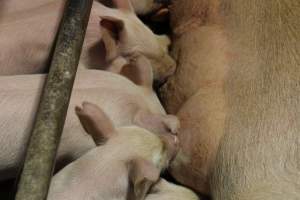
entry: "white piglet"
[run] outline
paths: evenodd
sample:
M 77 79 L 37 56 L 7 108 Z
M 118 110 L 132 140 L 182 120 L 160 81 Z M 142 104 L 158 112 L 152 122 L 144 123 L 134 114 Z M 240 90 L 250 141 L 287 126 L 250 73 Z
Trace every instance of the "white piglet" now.
M 82 68 L 95 69 L 105 69 L 121 58 L 126 61 L 134 54 L 142 54 L 150 60 L 154 69 L 154 78 L 157 80 L 163 80 L 174 72 L 175 68 L 175 62 L 168 53 L 168 47 L 170 44 L 170 39 L 165 35 L 156 35 L 137 17 L 129 0 L 113 0 L 117 8 L 109 8 L 96 1 L 94 1 L 87 29 L 80 62 Z M 59 0 L 55 1 L 51 0 L 39 3 L 35 6 L 30 3 L 25 4 L 20 1 L 13 0 L 11 1 L 6 0 L 0 5 L 4 11 L 7 7 L 9 11 L 0 14 L 0 75 L 30 74 L 47 72 L 47 67 L 49 63 L 49 57 L 55 37 L 64 8 L 66 0 Z
M 52 180 L 48 196 L 48 200 L 96 200 L 106 200 L 110 199 L 119 200 L 143 200 L 153 184 L 158 181 L 161 171 L 165 169 L 176 153 L 177 147 L 176 139 L 171 136 L 164 137 L 160 137 L 142 128 L 134 126 L 115 128 L 112 122 L 104 112 L 100 108 L 93 104 L 89 103 L 84 103 L 82 107 L 76 107 L 76 112 L 85 130 L 91 135 L 97 146 L 97 147 L 70 164 L 56 174 Z
M 75 81 L 65 124 L 57 157 L 57 163 L 63 165 L 79 157 L 87 151 L 95 146 L 93 142 L 85 134 L 73 110 L 75 106 L 84 101 L 89 101 L 101 106 L 114 123 L 116 127 L 123 126 L 128 126 L 133 124 L 147 129 L 155 133 L 162 134 L 176 134 L 179 127 L 179 120 L 174 116 L 166 114 L 155 93 L 152 89 L 152 77 L 151 68 L 146 58 L 140 57 L 128 68 L 131 70 L 126 70 L 126 65 L 123 71 L 129 76 L 134 74 L 135 80 L 138 85 L 124 77 L 120 75 L 109 72 L 98 70 L 79 70 Z M 42 88 L 46 75 L 19 75 L 15 76 L 0 76 L 0 105 L 1 109 L 0 116 L 0 180 L 6 179 L 16 176 L 16 172 L 22 158 L 24 150 L 32 128 Z
M 169 182 L 161 178 L 151 189 L 148 195 L 147 196 L 146 200 L 200 200 L 200 198 L 191 190 L 182 186 L 177 185 Z

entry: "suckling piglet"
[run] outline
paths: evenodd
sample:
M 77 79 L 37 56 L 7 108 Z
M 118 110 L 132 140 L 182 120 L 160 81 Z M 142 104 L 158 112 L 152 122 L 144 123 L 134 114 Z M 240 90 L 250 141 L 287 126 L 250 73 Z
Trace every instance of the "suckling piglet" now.
M 76 112 L 86 132 L 91 135 L 97 147 L 70 164 L 60 171 L 53 177 L 48 196 L 48 200 L 95 200 L 107 200 L 111 199 L 116 200 L 140 200 L 144 199 L 151 186 L 158 181 L 161 171 L 167 167 L 170 161 L 175 155 L 177 151 L 177 144 L 176 136 L 168 136 L 160 137 L 142 128 L 135 126 L 131 126 L 116 128 L 106 114 L 97 106 L 93 104 L 85 102 L 81 107 L 76 107 Z
M 200 200 L 198 196 L 191 190 L 185 187 L 174 184 L 167 181 L 162 178 L 151 188 L 151 189 L 149 193 L 146 198 L 146 200 Z
M 155 35 L 136 15 L 129 0 L 114 0 L 115 8 L 109 8 L 98 2 L 94 1 L 87 29 L 80 62 L 82 68 L 95 69 L 104 69 L 110 65 L 116 59 L 120 57 L 130 57 L 132 53 L 140 53 L 147 57 L 153 65 L 154 69 L 154 76 L 156 80 L 163 80 L 175 71 L 175 62 L 168 53 L 168 47 L 170 44 L 170 39 L 165 35 Z M 18 0 L 4 0 L 0 6 L 0 75 L 7 75 L 45 73 L 47 69 L 50 53 L 63 12 L 66 0 L 42 0 L 38 2 L 35 0 L 25 3 Z
M 136 13 L 140 15 L 144 15 L 155 11 L 159 9 L 162 5 L 167 3 L 170 1 L 164 0 L 131 0 L 131 2 Z
M 156 11 L 164 5 L 170 3 L 169 0 L 130 0 L 131 3 L 134 10 L 137 15 L 145 15 Z M 122 0 L 97 0 L 97 1 L 102 3 L 103 4 L 111 7 L 112 5 L 113 7 L 112 2 L 117 2 L 117 1 L 122 3 L 125 2 L 126 4 L 126 1 Z
M 152 73 L 151 68 L 147 64 L 147 59 L 138 56 L 129 68 L 125 66 L 121 73 L 132 79 L 134 78 L 135 83 L 120 75 L 100 70 L 79 70 L 75 81 L 65 124 L 57 156 L 57 164 L 64 165 L 79 157 L 95 146 L 92 140 L 83 133 L 84 132 L 73 110 L 75 106 L 79 104 L 83 101 L 89 101 L 101 106 L 104 111 L 112 120 L 117 127 L 122 126 L 136 125 L 145 128 L 154 133 L 167 134 L 176 134 L 179 127 L 179 121 L 175 116 L 166 114 L 155 93 L 152 89 Z M 20 75 L 18 76 L 0 76 L 0 105 L 1 109 L 0 116 L 0 180 L 14 177 L 23 155 L 24 150 L 32 128 L 39 99 L 46 76 L 47 75 Z

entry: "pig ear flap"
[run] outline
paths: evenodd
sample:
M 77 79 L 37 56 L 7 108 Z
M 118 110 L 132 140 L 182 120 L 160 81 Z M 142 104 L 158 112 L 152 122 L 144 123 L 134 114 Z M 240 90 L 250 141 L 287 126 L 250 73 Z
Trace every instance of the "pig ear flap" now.
M 152 89 L 153 79 L 153 75 L 152 66 L 149 60 L 145 57 L 141 55 L 134 55 L 133 57 L 129 59 L 129 61 L 123 57 L 120 56 L 115 59 L 107 69 L 107 71 L 123 75 L 124 76 L 136 84 L 139 85 Z
M 125 57 L 119 56 L 115 58 L 110 64 L 107 68 L 106 71 L 111 71 L 109 72 L 120 74 L 124 66 L 129 64 L 127 60 L 128 59 L 123 58 Z
M 153 75 L 152 66 L 149 60 L 145 57 L 141 55 L 139 55 L 129 61 L 129 64 L 123 66 L 120 72 L 120 74 L 121 74 L 126 77 L 132 81 L 136 84 L 139 85 L 152 89 L 153 81 Z
M 104 112 L 96 105 L 88 102 L 84 102 L 81 107 L 77 106 L 75 107 L 75 111 L 85 131 L 90 135 L 91 135 L 96 145 L 100 145 L 105 143 L 110 137 L 116 133 L 115 128 L 112 122 Z
M 152 132 L 157 133 L 163 134 L 165 133 L 175 135 L 177 135 L 178 132 L 180 127 L 180 122 L 178 118 L 174 115 L 154 114 L 149 112 L 149 111 L 142 109 L 138 111 L 134 117 L 133 122 L 135 124 L 142 127 L 152 131 Z
M 136 200 L 145 199 L 146 195 L 151 188 L 159 179 L 160 174 L 160 170 L 152 163 L 151 162 L 141 158 L 137 158 L 139 159 L 132 160 L 128 163 L 129 173 L 130 189 L 129 193 L 129 197 L 128 199 Z
M 100 18 L 100 23 L 102 35 L 102 40 L 104 44 L 106 52 L 106 59 L 107 61 L 111 61 L 113 59 L 118 56 L 118 47 L 120 42 L 121 42 L 123 30 L 124 30 L 124 22 L 121 20 L 113 17 L 107 16 L 103 16 L 101 17 Z
M 130 12 L 134 12 L 134 9 L 132 5 L 130 0 L 113 0 L 113 2 L 115 5 L 115 7 L 121 10 L 129 11 Z

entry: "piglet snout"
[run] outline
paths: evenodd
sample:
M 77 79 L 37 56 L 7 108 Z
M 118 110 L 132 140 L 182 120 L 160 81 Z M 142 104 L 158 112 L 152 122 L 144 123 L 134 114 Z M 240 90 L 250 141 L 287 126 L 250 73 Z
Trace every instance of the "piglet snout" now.
M 179 128 L 180 128 L 180 122 L 178 118 L 176 116 L 172 115 L 167 115 L 163 120 L 166 127 L 168 130 L 166 131 L 174 136 L 177 136 Z
M 165 145 L 167 152 L 169 161 L 171 162 L 175 157 L 177 154 L 179 150 L 179 141 L 177 136 L 175 135 L 167 134 L 169 135 L 161 135 L 161 138 Z

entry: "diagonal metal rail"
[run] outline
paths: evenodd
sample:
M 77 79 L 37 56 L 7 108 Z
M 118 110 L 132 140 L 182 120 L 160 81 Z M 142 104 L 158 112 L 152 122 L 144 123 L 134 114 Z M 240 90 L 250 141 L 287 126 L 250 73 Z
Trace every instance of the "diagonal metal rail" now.
M 59 32 L 48 76 L 42 96 L 32 134 L 30 138 L 20 179 L 15 200 L 46 200 L 55 161 L 56 154 L 61 136 L 65 120 L 71 94 L 83 43 L 93 0 L 69 0 L 66 5 Z

